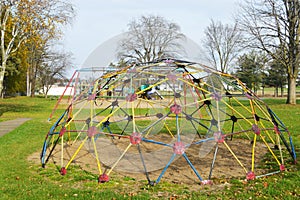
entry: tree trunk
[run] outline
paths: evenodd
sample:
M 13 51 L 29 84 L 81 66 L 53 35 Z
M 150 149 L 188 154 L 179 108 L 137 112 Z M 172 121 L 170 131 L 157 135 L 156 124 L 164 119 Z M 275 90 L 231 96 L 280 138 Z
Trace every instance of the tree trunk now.
M 278 86 L 275 86 L 274 97 L 278 97 Z
M 35 87 L 36 83 L 35 85 L 35 79 L 32 79 L 31 82 L 31 89 L 30 94 L 31 92 L 30 96 L 33 97 L 35 96 Z
M 0 96 L 2 99 L 4 95 L 3 91 L 4 93 L 3 89 L 4 91 L 4 79 L 6 68 L 6 60 L 4 57 L 1 59 L 5 59 L 3 60 L 2 61 L 2 65 L 0 67 Z
M 286 103 L 289 104 L 296 104 L 296 78 L 294 77 L 289 76 L 288 79 L 288 94 Z
M 30 80 L 31 85 L 31 89 L 30 93 L 31 92 L 30 96 L 33 97 L 35 96 L 36 85 L 37 71 L 37 64 L 38 66 L 37 62 L 33 61 L 32 64 L 33 62 L 32 66 L 33 66 L 32 68 Z
M 5 72 L 6 71 L 2 70 L 0 72 L 0 97 L 3 98 L 3 87 L 4 89 L 3 85 Z

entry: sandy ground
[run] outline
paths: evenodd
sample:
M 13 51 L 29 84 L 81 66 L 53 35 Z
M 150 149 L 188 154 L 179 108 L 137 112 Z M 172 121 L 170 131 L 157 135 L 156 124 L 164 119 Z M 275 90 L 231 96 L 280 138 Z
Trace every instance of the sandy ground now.
M 147 180 L 138 149 L 136 145 L 129 145 L 129 148 L 119 162 L 117 161 L 125 150 L 129 143 L 126 138 L 116 139 L 100 138 L 96 143 L 98 155 L 101 161 L 101 165 L 102 171 L 110 172 L 109 171 L 116 161 L 117 165 L 113 168 L 113 172 L 115 172 L 121 176 L 133 177 L 137 180 Z M 248 141 L 234 138 L 231 142 L 229 139 L 226 143 L 239 159 L 242 164 L 244 165 L 245 169 L 240 165 L 224 144 L 220 143 L 218 146 L 218 151 L 210 179 L 218 179 L 245 178 L 246 172 L 251 171 L 251 150 L 252 144 Z M 173 154 L 172 148 L 149 143 L 141 142 L 140 145 L 142 154 L 150 179 L 156 181 L 163 169 L 167 164 Z M 185 153 L 203 180 L 207 180 L 209 176 L 215 148 L 213 144 L 206 143 L 205 145 L 193 145 L 186 149 Z M 167 169 L 161 180 L 176 183 L 195 184 L 199 185 L 200 181 L 193 171 L 185 158 L 181 155 L 176 155 L 175 159 Z M 87 141 L 73 161 L 71 165 L 78 165 L 83 169 L 95 173 L 99 173 L 95 156 L 93 145 Z M 71 145 L 64 145 L 64 166 L 68 163 L 70 159 L 81 144 L 78 142 Z M 255 165 L 256 167 L 268 150 L 263 144 L 257 143 L 255 153 Z M 56 146 L 55 150 L 52 155 L 49 161 L 59 166 L 61 165 L 61 146 Z M 40 152 L 37 152 L 29 157 L 29 161 L 40 162 L 39 158 Z M 259 175 L 264 171 L 255 168 L 255 174 Z

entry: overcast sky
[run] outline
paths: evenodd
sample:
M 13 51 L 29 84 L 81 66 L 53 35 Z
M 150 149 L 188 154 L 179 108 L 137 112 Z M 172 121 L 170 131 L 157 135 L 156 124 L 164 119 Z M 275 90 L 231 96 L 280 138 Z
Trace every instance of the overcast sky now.
M 128 23 L 142 15 L 147 15 L 151 14 L 161 16 L 170 21 L 178 24 L 181 28 L 182 33 L 186 35 L 190 39 L 199 44 L 203 37 L 204 30 L 210 23 L 210 19 L 224 23 L 233 23 L 233 14 L 236 12 L 238 0 L 73 0 L 77 14 L 72 25 L 65 32 L 65 38 L 63 44 L 65 51 L 72 52 L 74 58 L 73 62 L 76 68 L 80 68 L 92 52 L 103 43 L 113 37 L 126 31 L 128 27 Z

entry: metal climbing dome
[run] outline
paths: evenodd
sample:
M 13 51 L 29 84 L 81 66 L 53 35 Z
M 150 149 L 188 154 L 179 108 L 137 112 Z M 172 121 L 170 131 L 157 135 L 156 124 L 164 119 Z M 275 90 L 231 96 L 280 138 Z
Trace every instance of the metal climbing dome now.
M 203 184 L 211 183 L 212 178 L 223 174 L 222 170 L 217 169 L 223 164 L 217 162 L 222 159 L 220 152 L 224 152 L 227 157 L 223 163 L 230 162 L 237 164 L 238 172 L 248 180 L 276 173 L 285 170 L 284 162 L 287 158 L 286 154 L 295 162 L 296 156 L 290 133 L 284 124 L 270 108 L 238 79 L 228 74 L 222 73 L 202 64 L 179 60 L 165 59 L 156 62 L 148 63 L 133 63 L 124 68 L 116 70 L 107 69 L 101 72 L 90 71 L 93 77 L 84 75 L 87 70 L 76 71 L 70 81 L 68 86 L 73 88 L 68 100 L 60 98 L 57 105 L 64 100 L 65 110 L 55 121 L 46 136 L 41 153 L 41 161 L 44 168 L 54 155 L 60 155 L 61 174 L 64 175 L 79 155 L 84 150 L 93 155 L 99 174 L 99 182 L 108 182 L 112 171 L 119 171 L 144 174 L 149 184 L 158 184 L 177 159 L 181 158 L 185 168 L 189 167 L 195 178 Z M 270 160 L 278 165 L 277 169 L 262 170 L 258 166 L 263 156 L 268 154 Z M 57 111 L 56 107 L 51 114 L 51 119 Z M 156 176 L 152 175 L 155 170 Z

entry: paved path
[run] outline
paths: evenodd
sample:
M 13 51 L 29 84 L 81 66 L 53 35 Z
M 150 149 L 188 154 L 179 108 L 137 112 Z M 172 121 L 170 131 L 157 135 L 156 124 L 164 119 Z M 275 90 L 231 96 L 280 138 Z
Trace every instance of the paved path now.
M 31 120 L 31 118 L 20 118 L 12 120 L 1 122 L 0 123 L 0 137 L 7 133 L 11 132 L 13 130 L 25 122 L 29 120 Z

